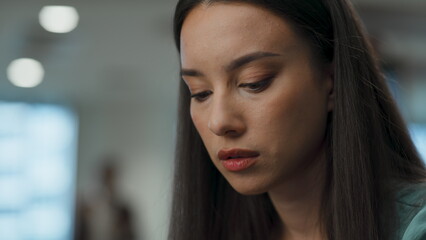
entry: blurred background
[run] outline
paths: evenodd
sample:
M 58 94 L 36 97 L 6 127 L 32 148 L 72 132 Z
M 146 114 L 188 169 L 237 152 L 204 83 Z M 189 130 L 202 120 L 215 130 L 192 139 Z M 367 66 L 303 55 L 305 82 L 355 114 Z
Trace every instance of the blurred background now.
M 172 183 L 178 76 L 178 56 L 172 40 L 172 13 L 177 0 L 124 0 L 120 1 L 104 0 L 67 1 L 62 0 L 0 0 L 0 240 L 137 239 L 166 239 Z M 380 55 L 389 84 L 407 121 L 419 151 L 426 157 L 426 21 L 426 0 L 353 0 Z

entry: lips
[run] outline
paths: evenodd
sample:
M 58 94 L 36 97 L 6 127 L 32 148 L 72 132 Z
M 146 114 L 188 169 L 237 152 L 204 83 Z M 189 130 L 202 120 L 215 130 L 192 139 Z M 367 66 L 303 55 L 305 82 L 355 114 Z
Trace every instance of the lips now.
M 260 154 L 258 152 L 245 149 L 238 149 L 234 149 L 224 150 L 220 150 L 218 153 L 218 157 L 221 161 L 221 163 L 223 167 L 232 172 L 239 172 L 249 168 L 254 165 L 257 160 L 257 158 Z
M 234 148 L 234 149 L 225 150 L 221 150 L 218 152 L 218 156 L 219 160 L 240 159 L 251 158 L 253 158 L 259 156 L 259 154 L 258 152 L 246 149 L 238 149 Z

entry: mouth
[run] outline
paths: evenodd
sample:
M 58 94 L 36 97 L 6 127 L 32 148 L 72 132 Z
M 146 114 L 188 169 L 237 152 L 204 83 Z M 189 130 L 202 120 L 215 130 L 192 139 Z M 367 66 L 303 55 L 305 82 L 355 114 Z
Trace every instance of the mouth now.
M 219 160 L 239 159 L 252 158 L 258 157 L 260 155 L 257 151 L 247 150 L 249 149 L 244 149 L 232 148 L 234 149 L 229 149 L 227 150 L 223 149 L 218 152 L 218 156 Z
M 220 150 L 218 154 L 218 157 L 224 167 L 228 170 L 234 172 L 241 171 L 246 169 L 254 165 L 258 156 L 260 155 L 258 152 L 250 150 L 244 149 L 230 149 L 228 150 Z

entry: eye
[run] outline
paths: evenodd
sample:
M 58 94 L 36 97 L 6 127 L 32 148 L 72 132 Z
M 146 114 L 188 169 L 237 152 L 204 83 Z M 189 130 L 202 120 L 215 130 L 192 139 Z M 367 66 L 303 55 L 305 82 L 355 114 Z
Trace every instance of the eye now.
M 243 83 L 239 85 L 239 87 L 246 88 L 251 91 L 257 93 L 262 91 L 267 88 L 273 79 L 275 77 L 271 76 L 266 78 L 265 78 L 262 80 L 252 83 Z
M 195 99 L 197 102 L 201 102 L 205 101 L 208 97 L 208 96 L 212 94 L 212 92 L 210 91 L 203 91 L 205 92 L 196 93 L 191 95 L 191 98 Z

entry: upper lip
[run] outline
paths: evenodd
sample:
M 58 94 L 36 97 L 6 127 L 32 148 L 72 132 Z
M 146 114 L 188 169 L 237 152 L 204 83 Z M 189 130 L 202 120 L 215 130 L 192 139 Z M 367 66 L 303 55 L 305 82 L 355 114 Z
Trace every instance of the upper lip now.
M 250 158 L 259 156 L 259 154 L 258 152 L 246 149 L 242 149 L 234 148 L 232 149 L 223 149 L 218 152 L 218 157 L 220 160 L 224 160 L 238 158 Z

